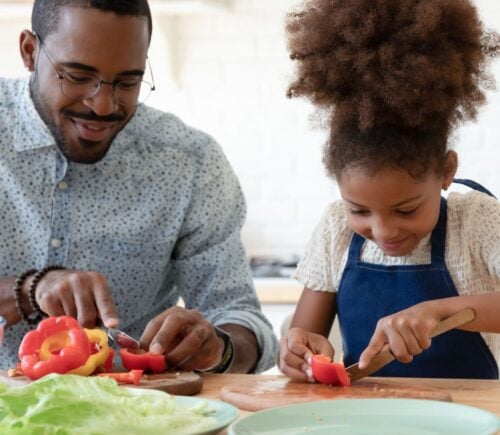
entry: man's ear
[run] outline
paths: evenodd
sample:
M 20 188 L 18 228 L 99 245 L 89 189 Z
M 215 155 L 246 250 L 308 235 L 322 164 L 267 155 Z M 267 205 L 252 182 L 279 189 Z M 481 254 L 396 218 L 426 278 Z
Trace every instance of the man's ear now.
M 32 32 L 28 30 L 24 30 L 20 35 L 20 51 L 21 57 L 25 67 L 29 71 L 34 71 L 35 67 L 35 62 L 37 49 L 37 45 L 36 36 Z
M 446 191 L 453 181 L 457 170 L 458 164 L 458 157 L 455 151 L 450 150 L 446 154 L 443 174 L 442 189 Z

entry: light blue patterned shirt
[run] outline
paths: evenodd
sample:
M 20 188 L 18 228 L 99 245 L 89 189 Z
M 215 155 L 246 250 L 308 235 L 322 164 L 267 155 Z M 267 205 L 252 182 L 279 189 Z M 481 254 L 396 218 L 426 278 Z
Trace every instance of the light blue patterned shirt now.
M 120 327 L 136 337 L 140 336 L 149 320 L 171 306 L 182 296 L 187 308 L 198 310 L 215 325 L 230 323 L 242 325 L 255 332 L 262 354 L 255 371 L 263 371 L 273 365 L 277 344 L 270 324 L 261 312 L 241 243 L 240 232 L 246 213 L 244 198 L 238 182 L 220 147 L 208 135 L 187 126 L 176 117 L 144 106 L 139 106 L 134 117 L 115 139 L 107 155 L 96 164 L 81 164 L 67 161 L 58 150 L 52 136 L 34 108 L 27 79 L 0 79 L 0 232 L 0 276 L 17 276 L 29 268 L 59 263 L 73 269 L 99 271 L 107 277 L 121 321 Z M 29 329 L 25 322 L 21 322 L 6 331 L 0 354 L 0 367 L 12 367 L 17 361 L 17 351 L 21 338 Z

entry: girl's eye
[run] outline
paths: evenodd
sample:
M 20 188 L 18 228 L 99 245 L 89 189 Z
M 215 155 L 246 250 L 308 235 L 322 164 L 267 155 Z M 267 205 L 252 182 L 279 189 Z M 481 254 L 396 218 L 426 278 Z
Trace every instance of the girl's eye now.
M 350 212 L 351 214 L 356 215 L 360 215 L 362 216 L 370 214 L 368 210 L 357 210 L 351 209 Z
M 407 210 L 398 210 L 397 213 L 406 216 L 411 215 L 416 212 L 417 208 L 413 208 L 415 209 Z

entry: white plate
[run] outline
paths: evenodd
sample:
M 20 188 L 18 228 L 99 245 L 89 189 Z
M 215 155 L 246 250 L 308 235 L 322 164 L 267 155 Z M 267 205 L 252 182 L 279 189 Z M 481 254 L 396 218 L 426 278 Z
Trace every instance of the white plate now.
M 209 435 L 216 434 L 238 418 L 239 414 L 239 410 L 234 406 L 225 402 L 217 400 L 202 398 L 203 397 L 184 396 L 168 395 L 175 399 L 176 403 L 185 408 L 191 408 L 203 403 L 207 403 L 207 410 L 212 411 L 207 415 L 218 420 L 214 426 L 204 431 L 192 432 L 188 435 Z M 147 394 L 156 394 L 163 395 L 168 394 L 162 391 L 152 389 L 130 388 L 125 387 L 131 393 L 140 395 L 143 392 Z
M 500 419 L 492 413 L 473 407 L 445 402 L 415 399 L 340 399 L 303 403 L 261 411 L 245 417 L 231 425 L 228 430 L 228 435 L 296 435 L 300 434 L 315 435 L 433 435 L 493 435 L 500 429 Z
M 238 418 L 239 414 L 239 410 L 234 406 L 224 402 L 216 400 L 187 396 L 174 396 L 177 403 L 184 407 L 193 407 L 197 405 L 201 402 L 205 402 L 208 404 L 208 408 L 214 412 L 209 415 L 217 419 L 217 425 L 206 431 L 193 433 L 192 435 L 205 435 L 216 434 Z

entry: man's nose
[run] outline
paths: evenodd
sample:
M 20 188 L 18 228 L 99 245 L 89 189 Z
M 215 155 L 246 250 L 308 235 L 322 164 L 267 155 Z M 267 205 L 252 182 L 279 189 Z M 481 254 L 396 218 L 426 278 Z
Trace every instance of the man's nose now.
M 96 93 L 90 97 L 84 100 L 84 104 L 92 110 L 96 115 L 100 116 L 104 116 L 109 115 L 115 112 L 118 107 L 118 103 L 114 92 L 114 88 L 112 84 L 102 83 L 100 87 Z

